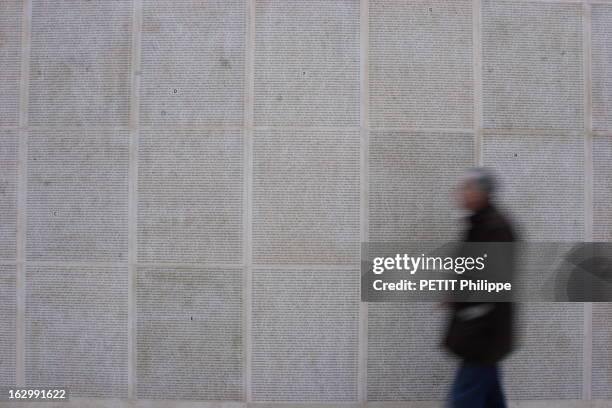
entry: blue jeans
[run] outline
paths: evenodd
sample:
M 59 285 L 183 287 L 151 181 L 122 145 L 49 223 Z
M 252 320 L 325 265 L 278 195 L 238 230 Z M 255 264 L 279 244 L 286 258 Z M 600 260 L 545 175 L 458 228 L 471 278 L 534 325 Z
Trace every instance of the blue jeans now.
M 463 361 L 458 371 L 453 384 L 449 400 L 449 408 L 506 408 L 505 399 L 502 388 L 499 370 L 496 364 L 482 364 Z

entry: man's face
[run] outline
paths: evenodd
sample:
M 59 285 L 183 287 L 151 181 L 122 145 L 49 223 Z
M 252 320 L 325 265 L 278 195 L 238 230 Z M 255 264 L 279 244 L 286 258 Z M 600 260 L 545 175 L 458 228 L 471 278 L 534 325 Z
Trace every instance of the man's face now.
M 472 211 L 476 211 L 482 208 L 486 204 L 487 200 L 486 194 L 476 187 L 473 182 L 466 181 L 460 184 L 458 191 L 458 198 L 460 206 L 468 210 Z

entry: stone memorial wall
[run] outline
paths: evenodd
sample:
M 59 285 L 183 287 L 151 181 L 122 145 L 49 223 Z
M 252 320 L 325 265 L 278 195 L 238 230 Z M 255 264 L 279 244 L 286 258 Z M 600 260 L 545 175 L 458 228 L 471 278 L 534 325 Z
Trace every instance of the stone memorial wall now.
M 537 241 L 611 241 L 612 229 L 612 0 L 0 0 L 0 386 L 68 387 L 71 402 L 52 406 L 97 407 L 441 407 L 457 363 L 439 347 L 446 312 L 432 304 L 360 303 L 360 242 L 457 239 L 462 227 L 452 190 L 462 170 L 475 165 L 490 165 L 501 178 L 500 204 L 513 218 L 523 239 Z M 608 304 L 521 304 L 521 347 L 503 364 L 505 388 L 515 407 L 612 407 L 612 307 Z M 0 402 L 0 406 L 31 406 Z

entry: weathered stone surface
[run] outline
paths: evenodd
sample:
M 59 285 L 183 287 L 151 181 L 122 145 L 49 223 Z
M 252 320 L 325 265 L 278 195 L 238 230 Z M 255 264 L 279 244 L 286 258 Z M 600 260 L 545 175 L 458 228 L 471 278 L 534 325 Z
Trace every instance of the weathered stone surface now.
M 301 2 L 289 2 L 281 0 L 256 0 L 256 17 L 254 81 L 255 92 L 254 109 L 255 125 L 329 125 L 333 126 L 359 125 L 359 21 L 360 5 L 358 0 L 342 0 L 338 1 L 312 0 Z
M 482 7 L 482 74 L 484 127 L 489 128 L 574 129 L 579 130 L 584 129 L 584 96 L 583 63 L 582 6 L 578 4 L 520 2 L 485 0 Z
M 127 261 L 128 227 L 128 157 L 129 133 L 125 131 L 95 130 L 38 130 L 30 132 L 28 140 L 27 211 L 27 261 Z
M 143 18 L 141 52 L 140 122 L 146 126 L 192 126 L 230 124 L 239 125 L 243 123 L 245 39 L 246 33 L 246 2 L 242 0 L 186 1 L 162 0 L 144 0 L 143 5 Z
M 25 384 L 30 387 L 67 387 L 72 396 L 118 398 L 127 398 L 128 347 L 127 338 L 128 303 L 128 267 L 84 266 L 45 266 L 41 267 L 28 267 L 26 271 L 25 316 Z
M 141 131 L 139 148 L 138 195 L 138 259 L 143 262 L 212 263 L 228 262 L 234 264 L 241 263 L 242 246 L 243 196 L 243 140 L 241 131 L 152 131 Z
M 370 123 L 371 127 L 471 128 L 473 123 L 473 44 L 472 1 L 455 1 L 431 0 L 406 2 L 402 1 L 375 0 L 369 2 L 369 63 Z
M 483 161 L 486 166 L 490 166 L 496 173 L 500 187 L 498 197 L 500 205 L 515 222 L 520 239 L 528 241 L 578 241 L 584 239 L 585 210 L 584 205 L 584 139 L 578 135 L 485 135 L 483 145 Z
M 252 380 L 254 401 L 328 402 L 333 401 L 343 402 L 358 401 L 359 293 L 359 269 L 334 270 L 287 269 L 257 269 L 253 270 L 252 345 Z
M 16 382 L 16 338 L 15 334 L 16 328 L 16 267 L 13 265 L 0 265 L 0 325 L 5 329 L 0 332 L 0 386 L 14 386 Z
M 253 150 L 253 257 L 255 264 L 345 264 L 359 261 L 359 180 L 359 155 L 360 139 L 358 131 L 332 130 L 257 130 L 254 135 Z
M 21 60 L 21 29 L 23 1 L 18 0 L 8 0 L 0 2 L 0 126 L 15 126 L 19 123 Z
M 18 174 L 18 154 L 19 136 L 17 131 L 11 130 L 0 130 L 0 259 L 7 261 L 16 261 L 17 216 L 18 210 L 17 206 Z
M 212 268 L 139 267 L 137 281 L 137 397 L 147 399 L 222 400 L 244 400 L 243 367 L 243 312 L 242 269 Z
M 132 2 L 128 0 L 118 0 L 106 2 L 92 2 L 85 0 L 72 1 L 68 0 L 33 0 L 32 5 L 32 20 L 29 89 L 29 124 L 43 126 L 55 125 L 110 126 L 128 125 L 129 111 L 132 14 Z

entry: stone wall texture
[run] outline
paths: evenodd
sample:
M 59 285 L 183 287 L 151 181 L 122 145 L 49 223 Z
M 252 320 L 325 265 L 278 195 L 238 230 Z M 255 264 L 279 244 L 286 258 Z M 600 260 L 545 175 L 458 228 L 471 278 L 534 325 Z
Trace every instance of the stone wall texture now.
M 464 168 L 487 164 L 501 177 L 500 203 L 516 222 L 522 238 L 537 241 L 611 241 L 612 233 L 612 0 L 0 0 L 0 386 L 68 387 L 72 401 L 53 406 L 96 407 L 439 407 L 446 396 L 457 362 L 438 347 L 446 313 L 431 304 L 366 304 L 359 301 L 361 241 L 455 240 L 462 228 L 452 189 Z M 531 304 L 521 305 L 521 346 L 503 365 L 505 387 L 514 407 L 612 407 L 612 304 Z

